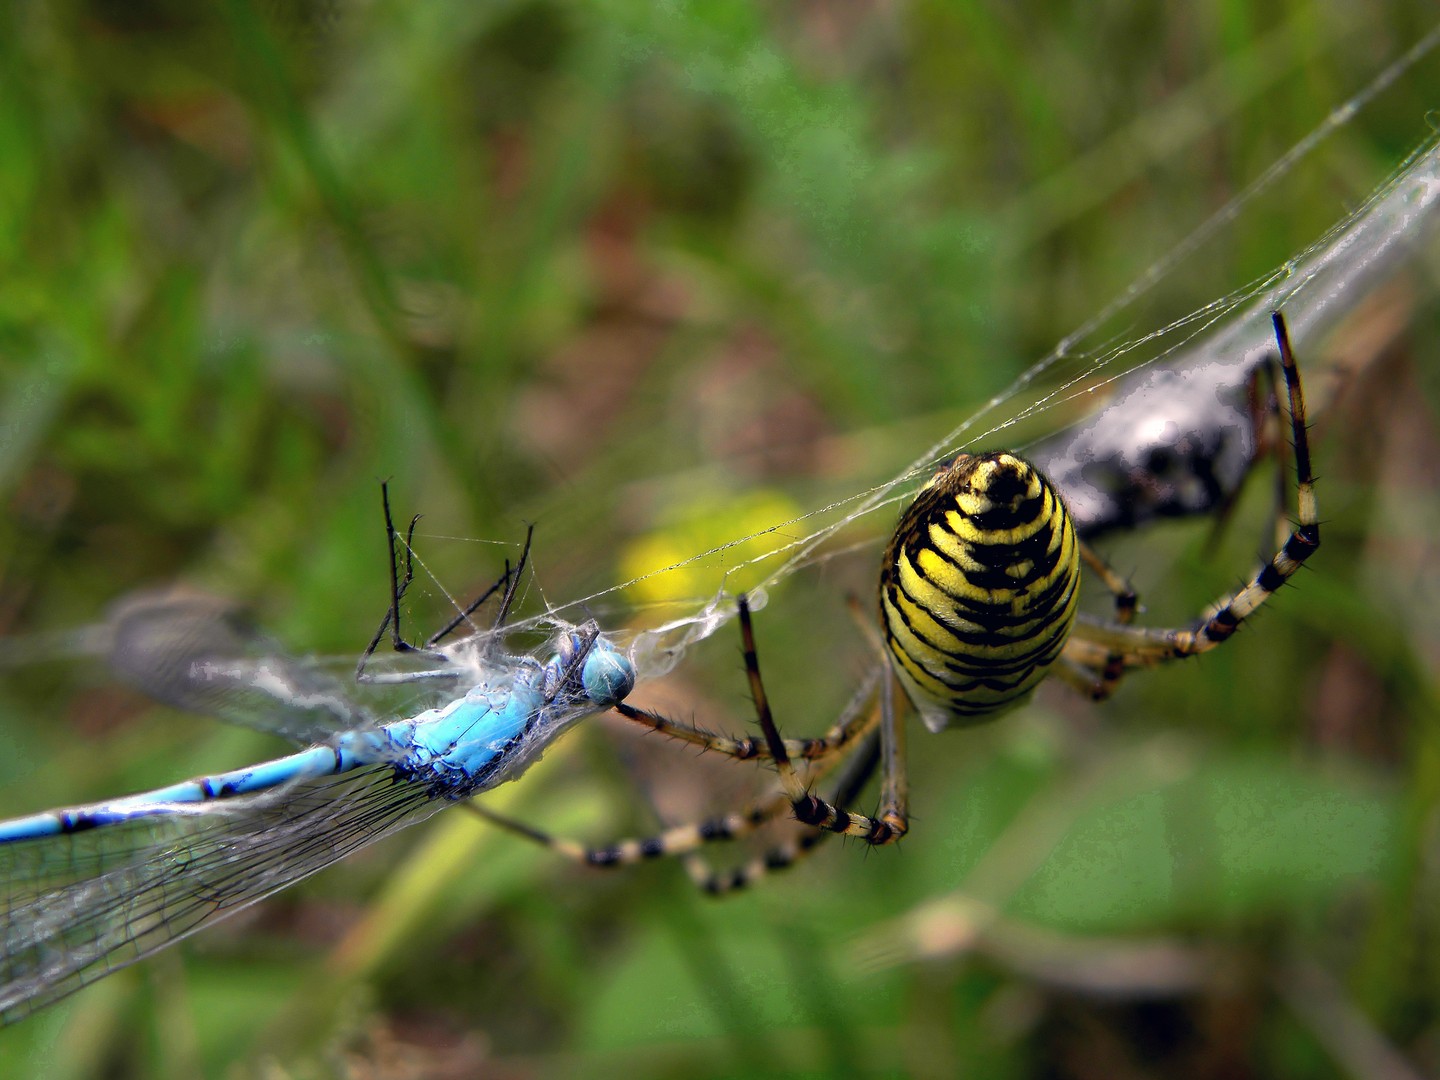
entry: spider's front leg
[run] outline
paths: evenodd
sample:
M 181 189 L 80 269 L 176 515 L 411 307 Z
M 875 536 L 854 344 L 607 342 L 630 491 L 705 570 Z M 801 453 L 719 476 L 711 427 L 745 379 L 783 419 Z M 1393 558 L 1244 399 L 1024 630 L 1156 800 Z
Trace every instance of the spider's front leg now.
M 1301 379 L 1283 316 L 1278 311 L 1271 315 L 1289 404 L 1296 476 L 1296 519 L 1278 551 L 1258 570 L 1244 587 L 1215 604 L 1213 613 L 1188 630 L 1132 627 L 1118 620 L 1112 624 L 1077 623 L 1074 651 L 1098 645 L 1121 657 L 1125 667 L 1145 666 L 1204 653 L 1228 641 L 1239 627 L 1298 571 L 1320 546 L 1320 531 Z M 1284 520 L 1283 505 L 1279 520 Z

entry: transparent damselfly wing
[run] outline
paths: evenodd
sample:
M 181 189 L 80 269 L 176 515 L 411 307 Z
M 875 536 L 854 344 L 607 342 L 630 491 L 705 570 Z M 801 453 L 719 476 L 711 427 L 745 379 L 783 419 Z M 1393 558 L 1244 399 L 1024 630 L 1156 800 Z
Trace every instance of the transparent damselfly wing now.
M 105 655 L 114 671 L 163 701 L 313 744 L 292 755 L 134 795 L 0 821 L 0 1019 L 8 1023 L 445 807 L 519 776 L 571 723 L 624 698 L 634 683 L 634 667 L 590 624 L 558 627 L 549 637 L 547 660 L 505 653 L 492 633 L 462 638 L 437 655 L 427 650 L 403 657 L 408 668 L 386 671 L 377 683 L 351 689 L 323 665 L 287 655 L 221 603 L 150 596 L 121 605 L 102 628 L 88 632 L 89 651 Z M 355 689 L 383 696 L 418 696 L 438 702 L 417 712 L 380 713 L 355 703 Z

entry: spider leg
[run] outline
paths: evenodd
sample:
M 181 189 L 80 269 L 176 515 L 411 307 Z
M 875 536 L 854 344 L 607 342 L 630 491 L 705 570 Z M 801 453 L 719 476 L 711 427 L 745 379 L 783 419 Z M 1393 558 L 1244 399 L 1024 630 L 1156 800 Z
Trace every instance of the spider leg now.
M 796 838 L 769 848 L 733 870 L 715 871 L 697 853 L 710 844 L 744 839 L 789 812 L 790 800 L 783 791 L 774 790 L 734 812 L 701 821 L 674 826 L 645 838 L 629 838 L 594 847 L 554 836 L 524 822 L 494 812 L 474 801 L 465 806 L 488 822 L 547 849 L 571 861 L 599 869 L 610 869 L 662 858 L 680 857 L 693 883 L 704 892 L 719 895 L 746 888 L 768 873 L 789 868 L 808 856 L 830 833 L 812 827 Z M 872 775 L 879 759 L 878 740 L 871 736 L 850 763 L 834 795 L 836 801 L 852 801 Z
M 739 760 L 764 760 L 772 757 L 770 745 L 763 739 L 724 735 L 693 724 L 675 720 L 661 713 L 636 707 L 622 702 L 612 706 L 622 717 L 665 736 Z M 852 750 L 856 740 L 873 726 L 874 716 L 864 708 L 874 691 L 876 677 L 865 682 L 830 731 L 818 738 L 782 740 L 787 759 L 818 763 Z
M 1073 634 L 1062 649 L 1061 664 L 1054 670 L 1079 692 L 1096 702 L 1105 700 L 1112 696 L 1127 670 L 1125 652 L 1117 648 L 1107 649 L 1099 663 L 1082 658 L 1079 650 L 1071 647 L 1079 643 Z M 1129 626 L 1138 607 L 1138 596 L 1127 580 L 1116 572 L 1084 542 L 1077 540 L 1079 555 L 1086 565 L 1104 584 L 1113 596 L 1115 606 L 1114 625 Z
M 703 891 L 713 895 L 721 895 L 749 887 L 768 874 L 790 868 L 810 855 L 834 831 L 811 827 L 805 830 L 796 838 L 766 850 L 755 858 L 730 870 L 715 872 L 696 851 L 686 855 L 683 861 L 693 883 Z M 852 759 L 831 797 L 835 805 L 846 805 L 856 800 L 880 763 L 880 739 L 878 733 L 867 737 L 860 750 Z M 789 800 L 781 792 L 782 810 L 789 807 Z
M 1253 439 L 1250 457 L 1245 464 L 1238 483 L 1218 501 L 1213 516 L 1214 520 L 1205 544 L 1205 552 L 1213 552 L 1232 516 L 1250 472 L 1262 458 L 1273 457 L 1278 465 L 1275 474 L 1275 501 L 1278 519 L 1284 527 L 1271 538 L 1269 533 L 1262 546 L 1281 546 L 1289 530 L 1282 515 L 1288 493 L 1286 445 L 1280 426 L 1282 416 L 1278 388 L 1281 376 L 1279 363 L 1274 355 L 1268 355 L 1250 371 L 1246 381 L 1248 419 Z
M 782 816 L 788 808 L 788 801 L 781 791 L 773 791 L 736 811 L 700 821 L 669 827 L 649 836 L 620 839 L 605 844 L 589 845 L 555 836 L 521 821 L 494 812 L 474 801 L 466 806 L 483 819 L 514 834 L 541 845 L 569 860 L 597 868 L 608 869 L 631 865 L 647 860 L 685 855 L 708 843 L 738 840 L 750 835 L 766 824 Z
M 1207 618 L 1191 629 L 1136 628 L 1120 621 L 1104 624 L 1077 621 L 1073 638 L 1123 655 L 1125 667 L 1142 666 L 1204 653 L 1228 640 L 1240 625 L 1288 580 L 1320 546 L 1320 529 L 1308 439 L 1302 384 L 1283 316 L 1277 311 L 1272 317 L 1288 399 L 1297 483 L 1296 518 L 1276 552 L 1241 590 L 1221 599 Z
M 860 838 L 875 846 L 891 843 L 901 838 L 908 829 L 903 752 L 903 733 L 897 720 L 890 677 L 879 687 L 880 741 L 884 772 L 881 808 L 875 817 L 854 813 L 821 798 L 810 790 L 796 769 L 775 723 L 761 676 L 748 602 L 742 595 L 739 600 L 739 612 L 746 670 L 761 730 L 779 775 L 782 788 L 790 799 L 795 819 L 815 828 Z

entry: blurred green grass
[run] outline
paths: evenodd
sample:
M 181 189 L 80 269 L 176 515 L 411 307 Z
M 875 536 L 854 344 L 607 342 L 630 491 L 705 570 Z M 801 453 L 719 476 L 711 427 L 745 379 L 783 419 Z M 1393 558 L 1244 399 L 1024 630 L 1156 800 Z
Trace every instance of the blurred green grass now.
M 710 536 L 726 507 L 822 505 L 892 473 L 1093 313 L 1429 28 L 1426 5 L 1296 6 L 1279 20 L 1228 0 L 1167 12 L 1125 6 L 460 3 L 151 3 L 19 3 L 0 9 L 0 294 L 0 629 L 18 635 L 83 625 L 129 589 L 177 578 L 245 601 L 296 649 L 353 656 L 386 603 L 377 483 L 388 476 L 402 513 L 424 511 L 422 555 L 453 593 L 487 582 L 533 520 L 537 582 L 556 601 L 624 581 L 644 544 Z M 996 728 L 912 743 L 915 832 L 898 851 L 827 850 L 781 880 L 722 904 L 693 897 L 674 865 L 588 875 L 449 813 L 0 1035 L 0 1075 L 934 1075 L 1346 1075 L 1369 1044 L 1326 1015 L 1369 1025 L 1422 1073 L 1440 1070 L 1435 852 L 1440 759 L 1435 720 L 1435 303 L 1421 266 L 1305 363 L 1314 383 L 1325 550 L 1235 648 L 1136 680 L 1100 710 L 1052 694 Z M 0 687 L 0 811 L 18 813 L 232 766 L 276 747 L 254 735 L 148 709 L 89 670 L 52 665 L 17 673 Z M 1401 81 L 1126 316 L 1138 334 L 1251 280 L 1311 242 L 1427 135 L 1435 60 Z M 820 732 L 848 695 L 866 658 L 841 597 L 873 586 L 865 554 L 797 577 L 760 616 L 767 677 L 787 729 Z M 496 801 L 559 832 L 596 839 L 653 825 L 618 760 L 642 753 L 592 724 Z M 1159 624 L 1189 617 L 1251 567 L 1265 484 L 1209 557 L 1203 527 L 1162 528 L 1116 548 Z M 742 725 L 748 710 L 733 642 L 723 632 L 644 699 L 713 724 Z M 1108 996 L 1077 986 L 1147 942 L 1177 949 L 1178 990 L 1143 992 L 1150 966 Z M 672 751 L 646 774 L 661 806 L 726 770 Z M 1065 948 L 1091 941 L 1103 954 L 1065 963 Z

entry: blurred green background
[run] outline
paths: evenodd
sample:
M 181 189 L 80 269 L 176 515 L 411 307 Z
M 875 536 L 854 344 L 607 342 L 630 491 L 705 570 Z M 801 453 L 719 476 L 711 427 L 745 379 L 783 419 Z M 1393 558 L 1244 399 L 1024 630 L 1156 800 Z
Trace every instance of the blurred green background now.
M 377 483 L 389 477 L 399 515 L 424 512 L 417 546 L 438 581 L 458 596 L 492 579 L 534 521 L 536 588 L 566 602 L 888 478 L 1100 308 L 1430 28 L 1427 3 L 1291 4 L 1265 14 L 1232 0 L 1170 8 L 1124 4 L 399 2 L 20 2 L 0 6 L 0 633 L 21 636 L 83 625 L 131 589 L 177 579 L 245 602 L 294 649 L 353 657 L 387 602 Z M 899 849 L 868 852 L 840 842 L 753 892 L 717 903 L 695 895 L 676 864 L 611 874 L 577 869 L 454 810 L 0 1034 L 0 1075 L 73 1077 L 306 1076 L 1415 1076 L 1440 1074 L 1440 754 L 1434 672 L 1439 640 L 1435 255 L 1424 251 L 1323 341 L 1303 341 L 1326 544 L 1307 572 L 1234 645 L 1192 664 L 1138 676 L 1102 708 L 1053 690 L 992 729 L 911 738 L 914 828 Z M 0 687 L 0 814 L 113 795 L 276 753 L 273 740 L 157 709 L 73 661 L 10 672 Z M 1439 82 L 1434 57 L 1410 71 L 1124 316 L 1120 336 L 1142 334 L 1252 280 L 1311 243 L 1427 136 Z M 725 809 L 757 775 L 593 721 L 491 804 L 593 842 L 688 815 Z M 780 721 L 792 733 L 820 733 L 852 691 L 868 659 L 843 597 L 872 588 L 880 521 L 857 553 L 795 576 L 759 615 L 760 645 Z M 1157 528 L 1106 548 L 1142 590 L 1153 625 L 1189 619 L 1250 570 L 1266 513 L 1267 476 L 1212 551 L 1207 523 Z M 750 712 L 729 628 L 634 699 L 735 731 Z M 603 597 L 593 608 L 611 627 L 652 624 L 663 591 Z M 443 617 L 443 596 L 425 581 L 412 597 L 418 626 Z

